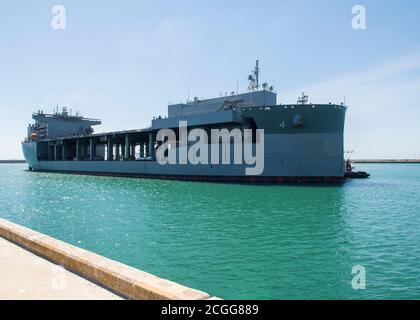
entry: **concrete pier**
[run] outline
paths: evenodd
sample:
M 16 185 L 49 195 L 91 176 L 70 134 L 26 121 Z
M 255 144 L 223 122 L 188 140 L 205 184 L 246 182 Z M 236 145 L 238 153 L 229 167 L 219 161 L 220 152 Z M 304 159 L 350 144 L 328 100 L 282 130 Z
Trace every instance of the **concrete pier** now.
M 416 164 L 420 163 L 420 159 L 354 159 L 356 160 L 351 160 L 352 163 L 367 164 L 371 163 L 374 164 L 391 164 L 395 163 L 402 164 Z
M 0 300 L 118 300 L 123 298 L 77 275 L 66 270 L 60 266 L 42 258 L 0 237 Z
M 69 293 L 69 297 L 77 296 L 80 291 L 86 292 L 87 296 L 96 299 L 105 298 L 103 299 L 119 298 L 110 292 L 114 292 L 123 297 L 140 300 L 205 300 L 210 298 L 208 294 L 155 276 L 66 243 L 0 218 L 0 245 L 1 249 L 0 256 L 0 283 L 4 284 L 2 279 L 9 279 L 6 287 L 17 292 L 10 293 L 0 291 L 0 298 L 14 298 L 17 293 L 26 293 L 18 291 L 27 289 L 18 289 L 24 286 L 28 288 L 43 287 L 37 282 L 37 278 L 44 287 L 40 292 L 48 298 L 55 293 L 44 285 L 48 281 L 49 269 L 55 266 L 61 266 L 74 275 L 72 282 L 74 290 Z M 17 265 L 32 272 L 26 275 L 15 271 L 19 269 Z M 79 286 L 76 274 L 88 281 Z M 109 290 L 101 291 L 99 286 L 93 288 L 93 282 Z M 52 264 L 48 265 L 42 258 L 49 260 Z M 18 245 L 19 247 L 12 245 L 11 243 Z

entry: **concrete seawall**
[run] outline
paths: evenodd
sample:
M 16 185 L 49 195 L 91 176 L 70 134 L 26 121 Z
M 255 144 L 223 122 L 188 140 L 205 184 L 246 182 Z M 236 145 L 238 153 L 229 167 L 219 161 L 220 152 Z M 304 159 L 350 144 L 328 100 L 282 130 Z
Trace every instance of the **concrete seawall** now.
M 351 160 L 352 163 L 367 164 L 371 163 L 374 164 L 391 164 L 395 163 L 402 164 L 416 164 L 420 163 L 420 159 L 358 159 L 354 160 Z
M 0 237 L 18 245 L 25 249 L 64 267 L 66 269 L 130 299 L 143 300 L 202 300 L 209 299 L 209 294 L 183 286 L 174 282 L 159 278 L 155 276 L 104 257 L 74 246 L 24 227 L 18 225 L 0 218 Z

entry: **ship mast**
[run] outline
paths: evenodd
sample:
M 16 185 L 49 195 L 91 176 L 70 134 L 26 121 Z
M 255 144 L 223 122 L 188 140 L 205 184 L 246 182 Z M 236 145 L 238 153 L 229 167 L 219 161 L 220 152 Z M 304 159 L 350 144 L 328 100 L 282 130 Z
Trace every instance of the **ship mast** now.
M 259 89 L 259 75 L 260 71 L 259 64 L 259 60 L 256 60 L 256 65 L 254 70 L 251 75 L 249 75 L 248 79 L 250 82 L 249 89 L 250 91 L 254 91 Z
M 254 74 L 256 81 L 256 88 L 258 92 L 259 86 L 259 74 L 260 70 L 259 65 L 259 60 L 256 60 L 256 65 L 255 69 Z

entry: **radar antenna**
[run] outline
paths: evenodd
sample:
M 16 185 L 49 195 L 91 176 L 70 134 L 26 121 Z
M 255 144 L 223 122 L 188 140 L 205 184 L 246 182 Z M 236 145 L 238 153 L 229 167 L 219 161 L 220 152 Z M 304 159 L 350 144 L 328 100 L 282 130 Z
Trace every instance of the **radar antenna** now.
M 262 86 L 263 90 L 266 91 L 268 87 L 268 83 L 263 83 Z
M 303 104 L 307 104 L 309 98 L 307 94 L 306 96 L 304 92 L 302 92 L 302 96 L 300 97 L 298 97 L 297 103 L 300 104 L 305 105 Z

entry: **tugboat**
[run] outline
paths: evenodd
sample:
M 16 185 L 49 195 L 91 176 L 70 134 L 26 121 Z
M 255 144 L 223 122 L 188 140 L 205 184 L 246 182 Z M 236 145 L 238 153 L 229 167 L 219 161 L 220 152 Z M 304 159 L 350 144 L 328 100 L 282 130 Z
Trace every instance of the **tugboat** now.
M 346 165 L 345 178 L 350 179 L 366 179 L 370 177 L 370 174 L 366 172 L 362 171 L 353 171 L 354 168 L 352 167 L 350 159 L 349 158 L 346 162 Z

